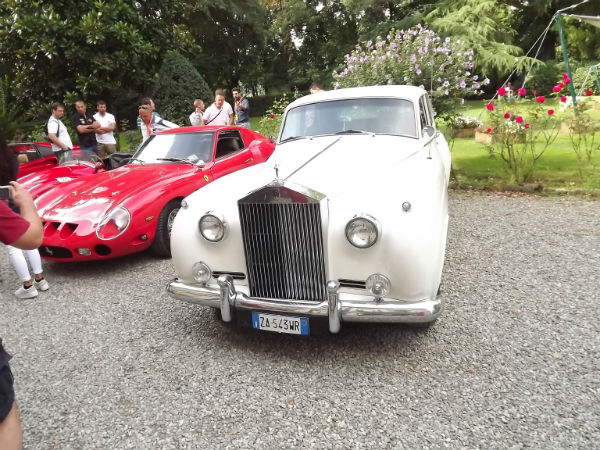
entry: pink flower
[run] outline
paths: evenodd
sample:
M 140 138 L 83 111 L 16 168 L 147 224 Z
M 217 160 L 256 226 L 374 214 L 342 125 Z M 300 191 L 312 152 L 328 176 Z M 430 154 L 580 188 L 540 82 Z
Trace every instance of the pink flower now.
M 558 85 L 561 89 L 565 86 L 564 85 L 562 82 L 559 82 Z
M 524 88 L 520 88 L 517 90 L 517 94 L 520 96 L 525 96 L 526 94 L 526 89 Z
M 529 129 L 530 128 L 530 124 L 529 123 L 525 123 L 524 126 L 525 129 Z
M 564 83 L 567 84 L 569 84 L 571 81 L 571 79 L 567 77 L 564 78 Z
M 563 95 L 562 97 L 561 95 L 560 101 L 562 102 L 566 102 L 567 98 L 567 97 Z
M 523 121 L 523 117 L 521 116 L 517 116 L 515 119 L 516 122 L 518 123 L 522 123 Z
M 537 102 L 540 103 L 544 103 L 545 99 L 545 97 L 543 96 L 538 96 L 536 99 Z
M 561 88 L 559 85 L 555 85 L 555 87 L 554 85 L 552 89 L 553 91 L 554 92 L 558 92 L 562 89 Z
M 535 94 L 537 93 L 537 90 L 532 90 L 532 93 Z
M 493 103 L 488 103 L 486 107 L 487 109 L 487 110 L 491 111 L 495 108 L 494 107 Z
M 506 93 L 506 89 L 503 87 L 502 87 L 498 89 L 498 92 L 497 90 L 499 96 L 504 96 Z
M 586 89 L 586 96 L 590 96 L 592 95 L 592 91 L 588 89 L 587 91 Z
M 554 110 L 553 109 L 549 109 L 548 111 L 548 115 L 552 115 L 554 114 Z
M 274 118 L 274 114 L 270 114 L 269 117 L 271 119 L 273 119 Z
M 486 131 L 486 133 L 491 133 L 492 129 L 490 128 L 489 127 Z
M 504 115 L 504 118 L 509 119 L 511 116 L 510 112 L 506 112 Z

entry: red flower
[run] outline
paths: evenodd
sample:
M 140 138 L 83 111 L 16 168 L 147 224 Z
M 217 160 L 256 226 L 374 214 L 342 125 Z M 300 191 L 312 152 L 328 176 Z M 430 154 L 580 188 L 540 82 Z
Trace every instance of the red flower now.
M 559 82 L 558 85 L 561 89 L 565 86 L 564 85 L 562 82 Z
M 523 121 L 523 117 L 521 116 L 517 116 L 515 120 L 518 123 L 522 123 Z
M 555 85 L 555 87 L 554 85 L 552 89 L 553 91 L 554 92 L 558 92 L 562 89 L 561 88 L 559 85 Z
M 506 112 L 504 115 L 504 118 L 509 119 L 511 116 L 510 112 Z
M 532 93 L 535 94 L 537 93 L 537 90 L 532 90 Z
M 486 130 L 486 133 L 490 133 L 492 130 L 493 129 L 489 128 Z
M 543 96 L 538 96 L 536 99 L 537 102 L 540 103 L 544 103 L 545 99 L 545 97 Z
M 526 94 L 526 89 L 524 88 L 520 88 L 517 90 L 517 94 L 520 96 L 525 96 Z
M 567 97 L 563 95 L 562 97 L 561 95 L 560 101 L 562 102 L 566 102 L 567 98 Z
M 565 84 L 569 84 L 571 81 L 571 79 L 567 77 L 565 79 L 564 77 L 564 82 Z
M 529 123 L 525 123 L 524 126 L 525 129 L 529 129 L 530 128 L 530 124 Z
M 273 119 L 274 118 L 274 114 L 271 114 L 270 113 L 269 118 Z
M 498 92 L 497 90 L 499 96 L 504 96 L 506 93 L 506 89 L 503 87 L 502 87 L 498 89 Z
M 548 111 L 548 115 L 552 115 L 554 114 L 554 110 L 553 109 L 549 109 Z
M 586 96 L 590 96 L 592 95 L 592 91 L 588 89 L 587 91 L 586 89 Z
M 487 109 L 487 110 L 491 111 L 495 108 L 494 107 L 493 103 L 488 103 L 486 107 Z

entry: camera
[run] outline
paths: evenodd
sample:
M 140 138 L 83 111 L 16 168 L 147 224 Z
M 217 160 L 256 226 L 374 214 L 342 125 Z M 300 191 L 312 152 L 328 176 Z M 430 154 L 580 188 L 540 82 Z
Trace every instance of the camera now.
M 7 186 L 0 186 L 0 199 L 4 200 L 8 200 L 10 197 L 10 189 L 9 191 L 10 186 L 6 185 Z

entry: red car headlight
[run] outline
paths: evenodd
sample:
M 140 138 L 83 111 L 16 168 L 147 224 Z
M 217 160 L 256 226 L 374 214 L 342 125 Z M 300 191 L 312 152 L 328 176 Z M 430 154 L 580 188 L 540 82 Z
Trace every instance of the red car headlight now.
M 130 223 L 131 219 L 130 212 L 124 207 L 120 206 L 113 209 L 103 217 L 96 229 L 96 236 L 102 240 L 110 240 L 118 237 L 125 232 Z

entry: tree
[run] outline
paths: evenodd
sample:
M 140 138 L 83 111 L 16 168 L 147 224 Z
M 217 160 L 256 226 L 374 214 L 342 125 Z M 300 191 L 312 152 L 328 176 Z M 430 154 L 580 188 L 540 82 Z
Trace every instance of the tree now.
M 104 98 L 108 102 L 124 95 L 138 96 L 152 86 L 157 68 L 167 50 L 177 49 L 188 55 L 198 48 L 185 28 L 173 21 L 185 13 L 182 2 L 174 0 L 134 2 L 126 0 L 68 0 L 56 2 L 5 0 L 0 6 L 0 60 L 4 68 L 8 68 L 14 81 L 15 93 L 22 104 L 38 114 L 47 114 L 47 105 L 53 100 L 63 99 L 68 94 L 86 99 Z
M 181 125 L 189 125 L 188 117 L 193 108 L 192 103 L 194 99 L 199 98 L 209 102 L 213 95 L 205 80 L 193 66 L 189 60 L 176 51 L 168 52 L 164 60 L 154 87 L 152 96 L 159 109 L 161 116 Z

